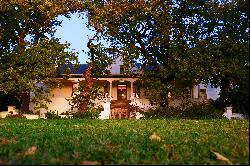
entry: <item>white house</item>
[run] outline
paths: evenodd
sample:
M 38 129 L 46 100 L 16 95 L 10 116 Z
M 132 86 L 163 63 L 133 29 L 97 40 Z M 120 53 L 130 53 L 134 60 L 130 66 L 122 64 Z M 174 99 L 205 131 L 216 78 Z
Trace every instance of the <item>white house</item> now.
M 115 63 L 114 63 L 108 68 L 111 74 L 110 76 L 106 76 L 100 77 L 94 82 L 100 86 L 102 91 L 112 97 L 109 107 L 105 106 L 106 101 L 96 101 L 96 103 L 104 106 L 105 108 L 110 108 L 110 118 L 120 118 L 129 116 L 128 111 L 128 104 L 134 103 L 146 109 L 152 107 L 153 107 L 148 100 L 144 90 L 138 86 L 139 82 L 137 77 L 125 76 L 123 73 L 123 64 L 121 59 L 117 59 Z M 69 98 L 73 95 L 74 89 L 79 86 L 79 81 L 85 80 L 82 75 L 86 69 L 87 65 L 81 64 L 77 71 L 74 70 L 72 66 L 70 66 L 71 70 L 71 77 L 66 80 L 61 77 L 63 73 L 59 73 L 58 79 L 65 85 L 61 88 L 56 88 L 52 90 L 53 97 L 51 98 L 52 102 L 48 106 L 49 110 L 55 111 L 59 114 L 71 110 L 71 106 L 67 100 Z M 207 89 L 204 85 L 200 84 L 193 87 L 191 96 L 191 100 L 198 101 L 207 100 Z M 136 64 L 132 71 L 136 72 L 140 66 L 140 64 Z M 48 111 L 44 109 L 40 109 L 41 117 Z M 30 107 L 32 110 L 33 105 L 31 102 Z M 176 102 L 172 103 L 176 105 Z M 103 113 L 102 116 L 106 116 Z

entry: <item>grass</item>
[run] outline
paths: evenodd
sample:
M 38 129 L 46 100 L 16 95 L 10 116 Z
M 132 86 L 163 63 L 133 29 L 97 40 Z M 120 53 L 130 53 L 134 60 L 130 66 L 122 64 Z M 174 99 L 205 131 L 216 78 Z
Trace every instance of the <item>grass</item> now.
M 249 165 L 249 120 L 227 120 L 223 119 L 205 120 L 179 120 L 175 119 L 163 120 L 79 120 L 75 119 L 71 120 L 45 120 L 41 119 L 37 120 L 13 119 L 0 119 L 0 164 L 22 165 L 41 164 L 63 164 L 67 165 L 76 164 L 127 164 L 125 165 L 134 164 L 182 164 L 187 165 L 196 164 L 209 165 L 240 164 Z M 225 157 L 217 158 L 214 151 Z

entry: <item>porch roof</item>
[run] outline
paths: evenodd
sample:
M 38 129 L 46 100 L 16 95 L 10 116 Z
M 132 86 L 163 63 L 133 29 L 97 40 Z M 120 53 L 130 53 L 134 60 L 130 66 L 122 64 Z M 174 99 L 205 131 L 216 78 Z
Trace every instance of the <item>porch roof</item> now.
M 128 75 L 120 74 L 111 74 L 113 75 L 109 74 L 111 75 L 102 75 L 96 76 L 98 75 L 93 76 L 93 78 L 137 78 L 140 76 L 137 74 L 132 74 Z M 83 76 L 83 74 L 70 74 L 70 78 L 82 78 Z M 66 76 L 66 74 L 59 74 L 55 77 L 59 78 L 63 78 L 61 77 Z

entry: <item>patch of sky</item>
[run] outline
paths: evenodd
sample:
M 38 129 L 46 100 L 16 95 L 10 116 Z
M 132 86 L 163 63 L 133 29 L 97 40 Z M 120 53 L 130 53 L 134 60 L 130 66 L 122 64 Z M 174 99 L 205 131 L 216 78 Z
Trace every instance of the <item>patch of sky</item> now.
M 66 42 L 70 44 L 70 48 L 74 51 L 72 52 L 78 53 L 79 61 L 81 63 L 86 63 L 88 60 L 88 54 L 87 54 L 89 50 L 87 47 L 87 43 L 91 37 L 92 38 L 95 34 L 95 32 L 87 27 L 87 21 L 88 21 L 85 15 L 80 15 L 77 13 L 70 15 L 70 19 L 64 16 L 59 16 L 57 19 L 62 22 L 61 26 L 56 27 L 55 37 L 58 38 L 61 43 L 66 43 Z
M 217 100 L 215 99 L 219 98 L 220 88 L 218 88 L 220 87 L 216 88 L 210 86 L 212 85 L 208 84 L 207 89 L 207 98 L 210 99 Z

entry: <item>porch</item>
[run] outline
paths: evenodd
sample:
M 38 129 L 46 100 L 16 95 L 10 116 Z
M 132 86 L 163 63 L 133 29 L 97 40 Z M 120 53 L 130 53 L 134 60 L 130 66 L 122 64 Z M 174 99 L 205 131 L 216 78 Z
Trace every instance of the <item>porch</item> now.
M 119 119 L 130 118 L 129 105 L 129 103 L 132 101 L 130 100 L 113 100 L 112 102 L 111 100 L 110 109 L 110 117 L 108 118 L 113 119 Z
M 99 100 L 101 101 L 97 100 L 94 102 L 98 105 L 103 105 L 103 107 L 105 102 L 106 104 L 104 105 L 110 105 L 105 109 L 110 109 L 103 112 L 109 112 L 109 119 L 115 119 L 130 118 L 129 113 L 129 103 L 131 103 L 131 98 L 142 96 L 140 97 L 144 97 L 143 93 L 143 89 L 139 88 L 139 83 L 136 78 L 99 78 L 94 81 L 94 84 L 98 85 L 100 88 L 101 93 L 104 93 L 107 98 L 103 100 L 105 101 Z M 74 89 L 78 87 L 79 85 L 79 80 L 69 79 L 67 82 L 71 84 L 72 90 L 72 96 L 74 92 Z M 106 102 L 109 101 L 108 103 Z

